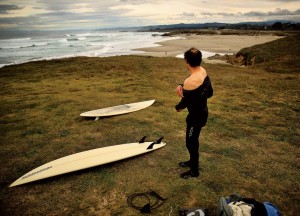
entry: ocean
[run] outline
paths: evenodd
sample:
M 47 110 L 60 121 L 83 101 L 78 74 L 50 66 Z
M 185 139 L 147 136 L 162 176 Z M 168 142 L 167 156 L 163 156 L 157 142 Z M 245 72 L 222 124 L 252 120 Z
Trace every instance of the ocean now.
M 135 51 L 132 49 L 159 46 L 156 42 L 159 42 L 167 40 L 177 39 L 180 37 L 164 37 L 161 32 L 132 32 L 110 31 L 47 31 L 43 32 L 39 31 L 33 32 L 12 32 L 4 34 L 0 33 L 0 68 L 6 65 L 18 64 L 32 61 L 56 59 L 79 56 L 98 57 L 103 57 L 134 54 L 142 53 L 142 51 Z

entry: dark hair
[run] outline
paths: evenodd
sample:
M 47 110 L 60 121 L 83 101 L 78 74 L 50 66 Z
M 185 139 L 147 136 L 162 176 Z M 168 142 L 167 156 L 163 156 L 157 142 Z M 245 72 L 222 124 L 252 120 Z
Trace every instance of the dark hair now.
M 201 51 L 193 47 L 194 48 L 191 48 L 184 53 L 184 58 L 188 64 L 192 67 L 196 67 L 201 65 L 202 59 L 202 55 Z

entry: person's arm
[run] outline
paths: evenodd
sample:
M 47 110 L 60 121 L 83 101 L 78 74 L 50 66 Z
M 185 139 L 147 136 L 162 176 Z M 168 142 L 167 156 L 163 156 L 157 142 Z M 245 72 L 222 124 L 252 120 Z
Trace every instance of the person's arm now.
M 175 107 L 175 108 L 177 111 L 178 112 L 179 112 L 186 108 L 187 106 L 186 98 L 184 97 L 183 96 L 181 100 Z
M 181 100 L 175 107 L 177 111 L 178 112 L 179 112 L 186 108 L 187 106 L 187 101 L 186 97 L 183 96 L 183 86 L 186 86 L 188 82 L 189 81 L 185 80 L 184 85 L 181 85 L 181 93 L 182 95 Z
M 207 90 L 208 90 L 207 97 L 208 98 L 212 97 L 213 95 L 213 89 L 211 83 L 210 84 Z
M 178 96 L 182 98 L 183 96 L 183 90 L 182 92 L 183 88 L 183 84 L 181 84 L 177 86 L 176 91 L 178 95 Z

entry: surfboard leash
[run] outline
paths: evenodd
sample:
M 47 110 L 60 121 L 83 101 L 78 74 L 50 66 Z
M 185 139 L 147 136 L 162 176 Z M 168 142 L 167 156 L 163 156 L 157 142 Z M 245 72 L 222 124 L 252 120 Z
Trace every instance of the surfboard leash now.
M 129 206 L 138 210 L 140 210 L 141 213 L 150 213 L 151 211 L 151 210 L 159 208 L 167 199 L 164 198 L 160 196 L 157 192 L 153 191 L 148 191 L 150 192 L 139 193 L 135 193 L 131 195 L 127 198 L 127 202 Z M 137 199 L 142 199 L 146 200 L 147 203 L 142 206 L 135 203 Z

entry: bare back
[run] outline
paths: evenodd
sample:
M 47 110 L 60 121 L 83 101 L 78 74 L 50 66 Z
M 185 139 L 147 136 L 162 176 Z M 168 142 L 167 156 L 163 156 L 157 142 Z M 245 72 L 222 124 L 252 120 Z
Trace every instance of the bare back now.
M 202 85 L 207 75 L 206 70 L 202 67 L 198 67 L 200 68 L 195 69 L 191 74 L 184 82 L 184 89 L 187 90 L 193 90 L 197 88 L 201 85 Z

